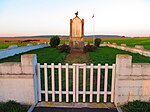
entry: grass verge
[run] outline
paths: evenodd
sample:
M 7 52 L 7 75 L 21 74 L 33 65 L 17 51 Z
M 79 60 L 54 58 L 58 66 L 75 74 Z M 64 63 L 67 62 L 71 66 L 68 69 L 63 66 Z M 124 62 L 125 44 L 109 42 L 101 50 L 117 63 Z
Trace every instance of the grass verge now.
M 121 107 L 123 111 L 124 112 L 150 112 L 150 102 L 146 102 L 137 100 L 136 101 L 130 102 L 127 104 Z
M 2 102 L 0 104 L 0 112 L 27 112 L 27 111 L 29 107 L 30 106 L 25 105 L 21 105 L 20 103 L 13 101 L 7 101 L 9 102 L 4 102 L 6 103 Z

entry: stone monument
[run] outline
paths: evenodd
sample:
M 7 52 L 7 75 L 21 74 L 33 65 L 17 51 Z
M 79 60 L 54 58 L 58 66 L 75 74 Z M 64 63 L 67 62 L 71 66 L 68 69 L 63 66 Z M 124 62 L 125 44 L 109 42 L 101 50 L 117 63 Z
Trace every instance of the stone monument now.
M 70 19 L 70 39 L 69 44 L 72 49 L 79 49 L 83 50 L 84 44 L 84 19 L 81 20 L 78 16 L 78 10 L 75 14 L 76 16 L 72 19 Z

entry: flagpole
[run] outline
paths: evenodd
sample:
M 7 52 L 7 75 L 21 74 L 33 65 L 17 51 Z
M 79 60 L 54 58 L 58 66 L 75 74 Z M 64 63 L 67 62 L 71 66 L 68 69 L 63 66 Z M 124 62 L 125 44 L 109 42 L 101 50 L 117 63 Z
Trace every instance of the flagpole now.
M 94 18 L 95 14 L 94 16 L 95 9 L 94 7 L 93 12 L 93 44 L 94 46 L 95 34 L 95 16 Z

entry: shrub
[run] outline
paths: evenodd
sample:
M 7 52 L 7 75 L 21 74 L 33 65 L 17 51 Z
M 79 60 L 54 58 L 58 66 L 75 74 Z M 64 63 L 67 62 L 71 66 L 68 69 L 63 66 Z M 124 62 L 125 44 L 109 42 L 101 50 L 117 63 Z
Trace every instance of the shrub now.
M 84 47 L 84 52 L 92 52 L 96 50 L 96 47 L 94 45 L 90 45 L 90 43 L 89 43 L 85 46 Z
M 96 38 L 94 41 L 94 45 L 97 47 L 99 47 L 100 43 L 101 43 L 101 39 L 100 38 Z
M 70 52 L 71 48 L 70 47 L 68 44 L 67 46 L 64 42 L 64 44 L 57 47 L 57 49 L 61 52 L 71 53 Z
M 60 44 L 60 40 L 59 36 L 54 36 L 50 39 L 50 43 L 51 47 L 55 48 L 56 47 Z

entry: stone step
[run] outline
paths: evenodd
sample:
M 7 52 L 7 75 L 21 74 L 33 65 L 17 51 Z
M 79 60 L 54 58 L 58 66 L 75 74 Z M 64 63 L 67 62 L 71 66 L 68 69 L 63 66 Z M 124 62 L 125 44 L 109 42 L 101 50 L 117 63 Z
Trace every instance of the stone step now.
M 69 103 L 61 102 L 63 103 L 55 102 L 40 102 L 35 106 L 38 107 L 60 107 L 75 108 L 84 108 L 82 107 L 87 108 L 116 108 L 114 104 L 112 103 Z

